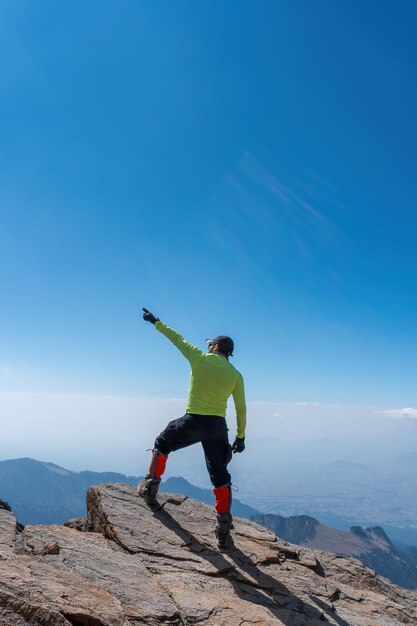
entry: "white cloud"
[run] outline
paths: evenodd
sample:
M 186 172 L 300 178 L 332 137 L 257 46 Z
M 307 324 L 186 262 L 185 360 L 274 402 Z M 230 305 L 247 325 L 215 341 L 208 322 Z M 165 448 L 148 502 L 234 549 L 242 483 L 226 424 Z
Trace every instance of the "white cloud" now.
M 389 409 L 377 411 L 375 413 L 381 414 L 388 418 L 399 419 L 417 419 L 417 408 L 408 407 L 408 408 Z
M 295 404 L 298 406 L 322 406 L 322 403 L 318 402 L 308 402 L 305 401 L 301 402 L 296 402 Z

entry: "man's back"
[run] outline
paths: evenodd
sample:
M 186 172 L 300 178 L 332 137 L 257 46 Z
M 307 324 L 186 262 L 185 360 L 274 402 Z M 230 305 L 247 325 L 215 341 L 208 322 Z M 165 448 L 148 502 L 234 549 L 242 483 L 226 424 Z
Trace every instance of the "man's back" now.
M 196 361 L 192 367 L 192 372 L 187 407 L 188 412 L 201 414 L 225 416 L 227 407 L 227 400 L 234 392 L 237 387 L 243 383 L 240 373 L 227 360 L 224 356 L 213 353 L 210 354 L 202 353 L 201 357 Z

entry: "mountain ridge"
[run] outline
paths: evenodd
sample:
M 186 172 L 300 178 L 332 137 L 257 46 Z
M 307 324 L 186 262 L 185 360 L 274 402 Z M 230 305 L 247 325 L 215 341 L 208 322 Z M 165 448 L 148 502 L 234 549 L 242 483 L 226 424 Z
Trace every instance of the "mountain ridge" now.
M 388 536 L 380 526 L 365 528 L 358 526 L 352 526 L 349 532 L 326 526 L 311 516 L 294 516 L 286 517 L 273 514 L 255 514 L 251 519 L 273 531 L 281 538 L 301 546 L 330 552 L 344 556 L 351 556 L 358 559 L 365 565 L 374 569 L 379 573 L 399 585 L 409 589 L 417 589 L 417 558 L 412 550 L 407 552 L 395 547 Z
M 90 485 L 114 482 L 125 482 L 135 486 L 142 476 L 128 476 L 115 472 L 95 472 L 87 470 L 76 472 L 61 467 L 53 463 L 40 461 L 26 457 L 25 458 L 0 461 L 0 497 L 9 502 L 16 516 L 23 524 L 32 523 L 52 524 L 61 523 L 72 517 L 83 517 L 85 513 L 85 494 Z M 213 494 L 211 489 L 204 489 L 197 487 L 180 477 L 170 477 L 161 484 L 165 491 L 176 493 L 180 492 L 208 503 L 213 503 Z M 259 512 L 255 509 L 233 497 L 233 511 L 238 515 L 246 517 Z

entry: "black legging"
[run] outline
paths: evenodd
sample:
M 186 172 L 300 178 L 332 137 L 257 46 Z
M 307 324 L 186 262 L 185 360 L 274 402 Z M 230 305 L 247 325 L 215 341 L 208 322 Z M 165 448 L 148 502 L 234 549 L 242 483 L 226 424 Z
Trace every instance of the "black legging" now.
M 182 448 L 201 442 L 204 450 L 207 469 L 213 486 L 218 487 L 231 483 L 231 477 L 227 469 L 227 465 L 231 459 L 231 448 L 228 438 L 228 430 L 225 418 L 219 416 L 191 414 L 186 413 L 182 418 L 171 421 L 155 440 L 155 448 L 165 455 Z

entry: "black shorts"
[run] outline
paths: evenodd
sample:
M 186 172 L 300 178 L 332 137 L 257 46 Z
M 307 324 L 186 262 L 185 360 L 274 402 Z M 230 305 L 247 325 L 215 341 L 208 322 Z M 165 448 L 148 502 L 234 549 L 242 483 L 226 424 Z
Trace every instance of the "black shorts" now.
M 191 414 L 187 413 L 181 418 L 171 421 L 160 435 L 155 439 L 155 448 L 165 455 L 182 448 L 201 442 L 205 455 L 206 464 L 213 487 L 218 487 L 231 483 L 231 477 L 227 469 L 227 465 L 231 459 L 232 455 L 228 437 L 228 430 L 225 418 L 220 416 Z

